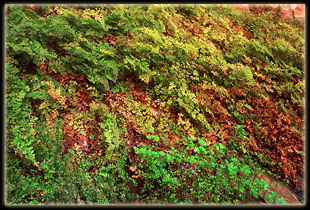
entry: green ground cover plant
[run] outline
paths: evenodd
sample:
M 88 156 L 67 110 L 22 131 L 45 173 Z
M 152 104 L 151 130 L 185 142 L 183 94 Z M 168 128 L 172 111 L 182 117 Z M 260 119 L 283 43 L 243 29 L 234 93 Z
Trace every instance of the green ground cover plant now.
M 272 190 L 272 184 L 261 178 L 262 174 L 271 174 L 275 183 L 285 182 L 303 200 L 304 154 L 304 23 L 300 20 L 283 19 L 280 10 L 265 7 L 249 10 L 238 10 L 234 7 L 170 5 L 86 5 L 77 7 L 48 5 L 7 5 L 5 19 L 6 78 L 5 101 L 6 108 L 5 175 L 5 200 L 7 204 L 191 204 L 236 204 L 261 203 L 286 204 L 287 200 L 279 192 Z

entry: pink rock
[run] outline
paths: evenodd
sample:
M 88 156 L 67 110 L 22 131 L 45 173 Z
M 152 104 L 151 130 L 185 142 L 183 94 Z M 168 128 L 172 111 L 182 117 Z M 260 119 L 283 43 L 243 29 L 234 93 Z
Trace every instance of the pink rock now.
M 279 4 L 269 4 L 266 6 L 273 8 L 274 9 L 282 6 Z
M 305 17 L 305 4 L 296 4 L 295 8 L 294 9 L 294 17 L 300 19 L 304 19 Z
M 225 4 L 225 6 L 229 6 L 234 7 L 239 10 L 250 10 L 250 8 L 257 7 L 270 7 L 274 9 L 279 8 L 280 6 L 283 16 L 283 18 L 287 18 L 293 20 L 294 18 L 303 19 L 305 18 L 305 4 Z
M 283 18 L 294 19 L 294 14 L 292 8 L 293 7 L 289 4 L 287 4 L 282 7 Z
M 248 10 L 249 12 L 249 8 L 248 4 L 235 4 L 233 5 L 237 8 L 235 9 L 244 10 Z

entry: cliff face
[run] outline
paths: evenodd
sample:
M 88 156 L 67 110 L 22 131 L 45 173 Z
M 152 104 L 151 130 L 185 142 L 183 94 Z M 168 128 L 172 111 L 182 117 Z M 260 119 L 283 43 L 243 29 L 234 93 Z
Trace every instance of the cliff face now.
M 257 7 L 269 7 L 276 8 L 280 7 L 284 18 L 295 19 L 295 18 L 299 19 L 304 20 L 305 16 L 305 4 L 230 4 L 227 6 L 235 6 L 241 9 L 246 10 L 250 10 L 250 8 Z
M 305 4 L 275 4 L 271 5 L 267 5 L 274 8 L 279 7 L 281 7 L 283 13 L 283 17 L 285 18 L 289 18 L 293 19 L 295 18 L 304 20 L 305 16 Z

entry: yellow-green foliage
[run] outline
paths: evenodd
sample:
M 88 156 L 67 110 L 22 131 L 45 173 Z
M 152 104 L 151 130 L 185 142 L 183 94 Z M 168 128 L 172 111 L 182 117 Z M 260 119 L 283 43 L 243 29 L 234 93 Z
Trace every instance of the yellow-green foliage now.
M 133 117 L 134 127 L 138 133 L 145 135 L 154 133 L 155 129 L 154 131 L 153 123 L 156 121 L 158 113 L 151 108 L 153 107 L 150 107 L 150 98 L 148 98 L 148 103 L 145 105 L 136 101 L 131 101 L 131 105 L 129 106 L 129 110 L 133 113 L 134 119 Z

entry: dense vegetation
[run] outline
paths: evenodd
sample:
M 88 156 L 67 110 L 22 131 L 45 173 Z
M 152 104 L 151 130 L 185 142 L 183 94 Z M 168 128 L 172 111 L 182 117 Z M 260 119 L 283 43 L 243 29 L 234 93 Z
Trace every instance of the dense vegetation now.
M 259 178 L 261 173 L 272 174 L 275 179 L 284 180 L 297 191 L 301 191 L 304 168 L 304 115 L 304 26 L 301 21 L 283 19 L 280 10 L 265 8 L 254 8 L 249 11 L 243 11 L 228 7 L 144 6 L 98 6 L 78 8 L 47 6 L 39 7 L 11 6 L 6 7 L 6 202 L 10 204 L 55 204 L 168 203 L 187 204 L 200 203 L 248 203 L 262 202 L 261 197 L 272 203 L 286 203 L 278 192 L 268 190 L 271 184 Z

